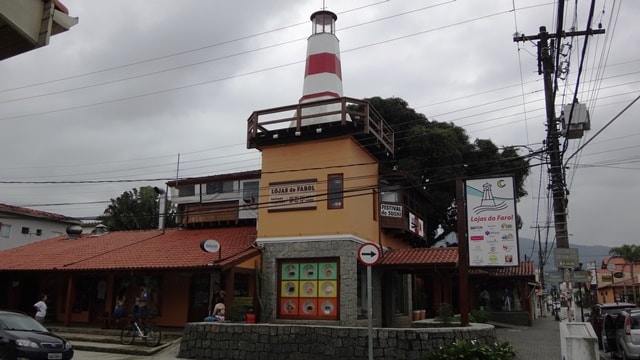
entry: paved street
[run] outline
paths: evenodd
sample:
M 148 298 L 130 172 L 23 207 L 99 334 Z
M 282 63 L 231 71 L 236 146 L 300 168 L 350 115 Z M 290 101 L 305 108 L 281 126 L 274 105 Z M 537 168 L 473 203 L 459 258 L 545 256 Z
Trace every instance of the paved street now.
M 177 342 L 161 351 L 151 356 L 144 356 L 132 355 L 109 353 L 85 351 L 75 351 L 73 359 L 76 360 L 145 360 L 161 360 L 178 359 L 177 357 L 180 346 L 180 342 Z
M 534 320 L 532 327 L 514 327 L 496 328 L 496 332 L 497 336 L 500 341 L 506 341 L 513 345 L 518 354 L 517 359 L 522 360 L 544 359 L 548 360 L 557 359 L 561 359 L 559 322 L 554 320 L 553 316 L 548 316 Z
M 513 345 L 517 352 L 517 360 L 562 360 L 560 340 L 560 322 L 555 320 L 553 316 L 548 316 L 536 319 L 531 327 L 496 327 L 497 338 L 501 341 L 506 341 Z M 600 352 L 600 359 L 605 360 L 611 359 L 611 355 Z M 573 359 L 576 360 L 590 360 L 588 359 Z

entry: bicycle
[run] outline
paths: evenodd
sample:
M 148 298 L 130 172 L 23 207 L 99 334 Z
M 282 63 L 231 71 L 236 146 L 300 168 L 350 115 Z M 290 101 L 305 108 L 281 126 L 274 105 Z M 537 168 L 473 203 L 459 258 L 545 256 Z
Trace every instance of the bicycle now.
M 149 324 L 148 321 L 139 322 L 137 317 L 133 317 L 130 323 L 122 328 L 120 338 L 122 344 L 129 345 L 133 343 L 136 337 L 143 339 L 146 345 L 152 347 L 159 346 L 161 339 L 161 332 L 159 328 L 153 324 Z

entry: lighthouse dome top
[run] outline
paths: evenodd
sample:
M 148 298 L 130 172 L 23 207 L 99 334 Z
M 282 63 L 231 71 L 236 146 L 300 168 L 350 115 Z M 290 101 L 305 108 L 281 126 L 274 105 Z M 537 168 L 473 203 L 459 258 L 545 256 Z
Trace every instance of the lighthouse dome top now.
M 335 21 L 337 20 L 337 16 L 335 13 L 325 10 L 321 10 L 313 13 L 310 18 L 312 22 L 313 26 L 313 34 L 324 33 L 335 34 Z
M 310 20 L 312 20 L 313 21 L 315 17 L 320 15 L 327 16 L 333 18 L 333 22 L 337 20 L 337 16 L 335 13 L 325 10 L 320 10 L 315 12 L 310 16 Z

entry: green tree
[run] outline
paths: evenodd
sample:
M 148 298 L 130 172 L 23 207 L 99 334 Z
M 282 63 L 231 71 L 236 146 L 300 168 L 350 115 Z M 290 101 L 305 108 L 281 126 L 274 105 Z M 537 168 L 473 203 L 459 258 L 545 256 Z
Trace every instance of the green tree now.
M 508 175 L 514 176 L 517 200 L 528 194 L 523 186 L 530 171 L 528 158 L 518 155 L 515 145 L 500 148 L 487 139 L 477 139 L 472 143 L 464 129 L 451 123 L 431 121 L 408 106 L 407 102 L 399 98 L 383 99 L 379 97 L 366 99 L 394 130 L 396 152 L 394 158 L 387 161 L 383 165 L 396 168 L 409 174 L 431 194 L 432 200 L 428 207 L 428 218 L 426 231 L 428 243 L 432 243 L 439 225 L 447 232 L 456 230 L 455 198 L 456 194 L 456 180 L 462 178 Z
M 631 282 L 633 297 L 633 302 L 635 303 L 639 302 L 636 296 L 635 280 L 634 269 L 635 265 L 640 264 L 640 246 L 634 244 L 630 245 L 626 244 L 618 247 L 614 247 L 609 250 L 609 255 L 621 257 L 625 261 L 625 265 L 630 265 L 630 270 L 632 282 Z
M 159 213 L 160 195 L 156 187 L 146 186 L 126 191 L 116 199 L 111 199 L 111 204 L 104 210 L 103 215 L 98 218 L 110 231 L 151 229 L 158 228 L 159 222 Z M 171 204 L 167 204 L 165 214 L 165 227 L 175 227 L 175 209 Z

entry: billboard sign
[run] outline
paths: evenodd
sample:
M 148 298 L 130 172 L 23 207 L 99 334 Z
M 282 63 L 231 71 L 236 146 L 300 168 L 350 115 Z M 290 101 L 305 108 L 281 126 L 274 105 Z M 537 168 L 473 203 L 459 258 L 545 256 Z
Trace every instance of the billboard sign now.
M 555 264 L 557 268 L 569 268 L 573 269 L 579 266 L 579 254 L 577 248 L 555 248 L 554 253 Z
M 506 176 L 502 177 L 466 180 L 465 186 L 467 238 L 469 257 L 469 267 L 476 267 L 519 266 L 519 258 L 515 200 L 515 190 L 513 177 Z

